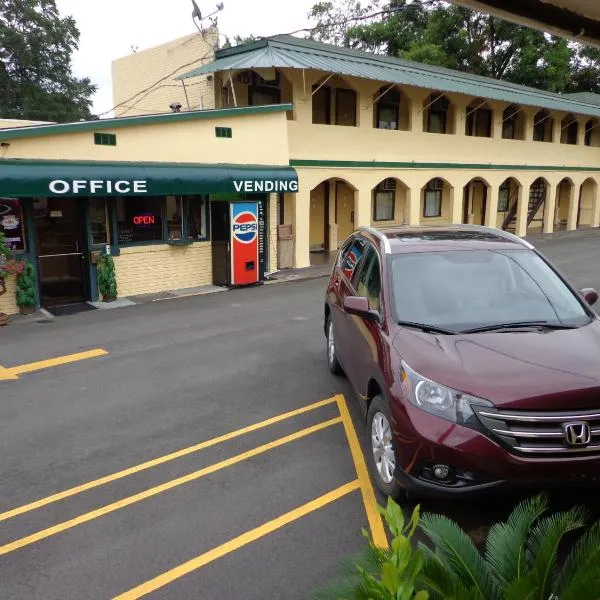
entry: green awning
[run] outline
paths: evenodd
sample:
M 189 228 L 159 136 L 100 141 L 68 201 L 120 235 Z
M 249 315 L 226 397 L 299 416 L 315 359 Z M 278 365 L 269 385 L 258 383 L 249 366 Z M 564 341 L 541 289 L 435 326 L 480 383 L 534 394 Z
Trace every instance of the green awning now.
M 192 195 L 217 193 L 224 194 L 286 192 L 296 192 L 298 188 L 297 172 L 288 166 L 241 165 L 221 164 L 217 165 L 178 163 L 154 163 L 54 161 L 8 159 L 0 161 L 0 196 L 11 197 L 134 196 Z

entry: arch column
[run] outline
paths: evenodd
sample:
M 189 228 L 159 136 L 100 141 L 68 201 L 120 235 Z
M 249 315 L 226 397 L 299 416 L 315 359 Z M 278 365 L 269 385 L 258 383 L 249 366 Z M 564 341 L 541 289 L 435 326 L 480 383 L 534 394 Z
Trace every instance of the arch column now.
M 371 206 L 372 190 L 367 186 L 363 186 L 354 191 L 354 228 L 357 229 L 362 226 L 371 226 Z
M 556 203 L 557 185 L 553 183 L 547 183 L 546 190 L 546 195 L 544 203 L 543 226 L 542 233 L 552 233 L 554 229 L 554 219 Z
M 529 196 L 529 190 L 531 183 L 530 181 L 528 185 L 521 184 L 518 189 L 517 205 L 517 209 L 515 229 L 515 234 L 520 237 L 525 237 L 527 230 L 528 202 L 527 199 Z M 527 195 L 526 197 L 523 190 L 527 190 Z
M 497 228 L 497 215 L 498 203 L 499 185 L 490 183 L 487 187 L 486 207 L 484 224 L 488 227 Z
M 452 224 L 461 224 L 463 219 L 463 206 L 464 200 L 462 190 L 463 188 L 456 189 L 456 186 L 451 186 L 448 184 L 449 203 L 451 207 L 450 222 Z
M 421 187 L 412 185 L 412 187 L 407 187 L 406 196 L 406 200 L 408 208 L 408 226 L 420 226 L 421 207 L 422 197 Z
M 329 189 L 328 216 L 328 230 L 327 234 L 328 236 L 328 243 L 327 247 L 331 252 L 338 248 L 338 240 L 336 214 L 336 200 L 337 188 L 335 180 L 331 179 L 328 182 Z
M 598 190 L 598 186 L 596 185 L 594 190 L 595 194 L 593 201 L 592 227 L 600 227 L 600 196 Z
M 577 185 L 573 184 L 570 186 L 569 201 L 569 210 L 567 224 L 567 230 L 571 231 L 577 229 L 577 220 L 579 205 L 579 194 L 577 193 L 581 188 L 581 184 Z
M 294 250 L 294 266 L 298 268 L 310 266 L 309 242 L 310 238 L 310 187 L 306 185 L 300 185 L 298 192 L 294 195 L 293 218 Z

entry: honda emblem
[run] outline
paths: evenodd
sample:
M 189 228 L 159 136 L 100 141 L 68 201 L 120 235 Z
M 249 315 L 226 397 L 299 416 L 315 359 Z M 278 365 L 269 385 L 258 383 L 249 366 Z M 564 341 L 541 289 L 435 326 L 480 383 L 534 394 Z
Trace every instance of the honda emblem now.
M 587 446 L 591 440 L 591 430 L 589 424 L 586 422 L 572 422 L 563 424 L 563 431 L 566 442 L 570 446 Z

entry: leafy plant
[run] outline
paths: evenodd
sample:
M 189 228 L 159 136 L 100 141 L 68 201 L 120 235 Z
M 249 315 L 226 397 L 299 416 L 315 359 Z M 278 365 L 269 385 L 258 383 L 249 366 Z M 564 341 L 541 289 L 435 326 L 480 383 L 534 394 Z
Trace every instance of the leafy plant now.
M 113 256 L 107 255 L 103 255 L 98 259 L 97 268 L 98 286 L 104 301 L 113 300 L 117 297 L 117 286 Z
M 419 506 L 414 509 L 410 522 L 406 526 L 403 511 L 390 496 L 386 509 L 379 508 L 393 537 L 390 549 L 384 549 L 377 547 L 367 532 L 363 529 L 363 534 L 368 541 L 368 548 L 351 559 L 344 561 L 340 569 L 340 577 L 315 591 L 312 596 L 312 600 L 426 600 L 430 597 L 417 582 L 424 564 L 424 557 L 421 549 L 414 550 L 411 544 L 411 539 L 419 523 Z
M 484 556 L 480 553 L 466 533 L 453 521 L 445 516 L 434 514 L 423 514 L 420 527 L 434 544 L 433 550 L 420 543 L 420 548 L 426 558 L 419 581 L 429 590 L 432 600 L 598 600 L 600 596 L 600 520 L 583 533 L 560 566 L 557 553 L 566 534 L 585 526 L 587 519 L 586 511 L 580 507 L 548 516 L 544 516 L 548 509 L 548 499 L 545 493 L 518 503 L 506 522 L 494 524 L 488 534 Z
M 22 261 L 23 267 L 22 272 L 18 275 L 17 280 L 16 301 L 18 306 L 35 306 L 36 302 L 36 289 L 35 270 L 32 264 L 28 261 Z

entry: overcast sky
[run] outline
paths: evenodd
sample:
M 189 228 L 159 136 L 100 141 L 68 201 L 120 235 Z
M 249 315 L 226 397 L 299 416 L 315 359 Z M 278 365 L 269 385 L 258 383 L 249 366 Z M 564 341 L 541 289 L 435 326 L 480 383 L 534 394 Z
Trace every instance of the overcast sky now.
M 57 5 L 62 15 L 70 15 L 74 17 L 81 33 L 80 48 L 73 58 L 73 68 L 77 76 L 90 78 L 99 88 L 94 98 L 94 113 L 100 113 L 112 108 L 111 61 L 131 53 L 132 46 L 142 50 L 194 32 L 196 29 L 191 18 L 192 6 L 191 0 L 92 0 L 57 0 Z M 225 8 L 218 15 L 219 32 L 232 38 L 236 35 L 270 35 L 289 32 L 310 25 L 306 15 L 316 0 L 295 0 L 287 2 L 283 0 L 222 0 Z M 214 11 L 218 0 L 196 0 L 203 15 L 208 15 Z

